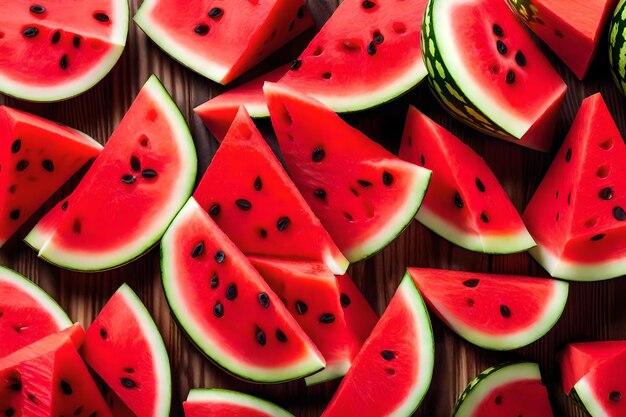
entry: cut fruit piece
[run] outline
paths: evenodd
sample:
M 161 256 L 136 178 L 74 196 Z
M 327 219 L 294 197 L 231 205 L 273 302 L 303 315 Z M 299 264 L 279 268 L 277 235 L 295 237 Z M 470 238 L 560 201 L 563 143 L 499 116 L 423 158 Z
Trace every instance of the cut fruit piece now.
M 626 392 L 626 380 L 624 376 L 626 373 L 626 352 L 622 352 L 611 359 L 605 361 L 597 366 L 576 383 L 570 395 L 574 397 L 591 417 L 621 417 L 626 415 L 626 402 L 623 397 Z
M 160 334 L 153 320 L 141 301 L 128 285 L 124 284 L 116 292 L 101 311 L 87 331 L 86 340 L 81 351 L 84 359 L 90 366 L 137 417 L 169 417 L 171 398 L 171 374 L 168 356 Z
M 315 344 L 326 360 L 326 368 L 316 374 L 306 378 L 307 386 L 343 377 L 379 318 L 356 289 L 349 295 L 343 292 L 338 279 L 322 264 L 313 264 L 264 258 L 249 258 L 252 264 L 285 305 L 290 313 Z M 357 328 L 352 327 L 354 320 L 348 321 L 348 309 L 360 322 Z M 348 287 L 350 278 L 346 276 L 341 281 L 344 287 Z
M 72 322 L 56 301 L 31 281 L 19 274 L 5 267 L 0 267 L 0 319 L 0 359 L 9 355 L 45 337 L 71 326 Z
M 407 273 L 383 315 L 362 348 L 322 416 L 325 417 L 343 417 L 352 415 L 361 417 L 410 416 L 418 407 L 430 386 L 434 365 L 434 341 L 429 317 L 423 301 L 410 277 Z
M 226 3 L 212 0 L 199 2 L 191 5 L 185 0 L 145 0 L 133 19 L 150 38 L 166 52 L 184 65 L 206 77 L 222 84 L 226 84 L 239 76 L 314 24 L 313 18 L 302 0 L 271 0 L 267 1 L 233 0 Z
M 623 162 L 626 158 L 626 146 L 600 94 L 596 94 L 584 100 L 569 133 L 545 176 L 523 214 L 524 223 L 538 245 L 529 252 L 552 276 L 577 281 L 590 281 L 608 279 L 626 274 L 626 246 L 622 243 L 626 237 L 626 189 L 618 184 L 626 177 L 626 167 Z
M 319 102 L 280 84 L 266 83 L 264 88 L 273 124 L 288 171 L 299 190 L 346 257 L 353 263 L 378 252 L 401 233 L 414 217 L 424 197 L 431 175 L 430 171 L 399 159 L 342 120 L 339 116 Z
M 34 101 L 54 101 L 66 99 L 84 92 L 100 81 L 113 67 L 123 51 L 128 33 L 129 17 L 129 6 L 127 0 L 94 0 L 86 2 L 43 0 L 36 3 L 0 0 L 0 29 L 0 92 L 22 99 Z
M 0 188 L 3 194 L 0 198 L 0 247 L 4 244 L 26 220 L 87 162 L 97 156 L 102 149 L 102 145 L 86 135 L 73 129 L 39 117 L 4 106 L 0 106 L 0 142 L 2 146 L 0 153 L 0 166 L 4 167 L 3 174 L 0 178 Z
M 626 0 L 621 0 L 618 4 L 614 12 L 611 22 L 609 32 L 609 61 L 612 77 L 621 92 L 626 95 L 626 56 L 623 52 L 626 45 Z
M 538 365 L 534 363 L 524 362 L 520 363 L 506 363 L 487 369 L 471 382 L 458 400 L 453 417 L 517 416 L 550 417 L 553 416 L 547 391 L 541 380 L 541 375 Z
M 442 127 L 413 107 L 410 106 L 399 154 L 400 158 L 432 170 L 433 176 L 423 204 L 415 218 L 433 231 L 453 243 L 467 249 L 480 252 L 504 254 L 525 251 L 536 245 L 506 193 L 485 161 L 468 146 Z
M 345 272 L 349 264 L 318 219 L 313 213 L 259 132 L 243 107 L 239 111 L 224 141 L 213 158 L 194 195 L 195 200 L 207 211 L 218 225 L 245 255 L 305 260 L 325 263 L 334 273 L 341 274 Z
M 196 151 L 188 128 L 179 110 L 156 76 L 152 76 L 144 86 L 99 156 L 73 193 L 40 221 L 24 240 L 39 252 L 40 257 L 56 265 L 69 269 L 85 271 L 96 271 L 117 267 L 140 256 L 157 243 L 172 219 L 188 198 L 194 185 L 197 166 Z
M 556 53 L 561 59 L 574 73 L 581 81 L 585 76 L 594 57 L 607 21 L 617 4 L 617 0 L 572 0 L 565 2 L 561 0 L 507 0 L 520 19 Z
M 163 238 L 161 245 L 161 267 L 164 290 L 171 309 L 178 322 L 201 351 L 221 367 L 240 378 L 256 382 L 274 383 L 305 377 L 322 369 L 325 363 L 320 353 L 272 291 L 239 250 L 217 226 L 192 197 L 175 219 Z
M 557 357 L 561 369 L 562 377 L 562 383 L 564 392 L 569 395 L 575 384 L 588 374 L 600 364 L 626 351 L 626 341 L 602 341 L 600 342 L 592 342 L 568 344 L 566 347 Z
M 508 140 L 520 145 L 543 151 L 550 149 L 556 124 L 567 87 L 538 48 L 504 1 L 480 0 L 430 0 L 425 15 L 422 36 L 422 51 L 429 74 L 429 81 L 434 94 L 446 110 L 461 121 L 489 135 Z
M 568 283 L 558 280 L 520 276 L 478 273 L 433 269 L 409 268 L 409 272 L 430 308 L 453 330 L 471 343 L 488 349 L 499 350 L 510 350 L 525 346 L 544 336 L 556 323 L 564 310 L 568 296 Z
M 183 403 L 185 417 L 232 417 L 236 416 L 249 417 L 293 417 L 293 415 L 280 407 L 265 400 L 246 394 L 234 391 L 218 389 L 192 389 L 189 394 L 187 401 Z
M 55 416 L 67 416 L 78 415 L 108 417 L 112 416 L 77 350 L 84 338 L 84 330 L 77 324 L 61 332 L 50 335 L 0 360 L 0 409 L 6 417 Z

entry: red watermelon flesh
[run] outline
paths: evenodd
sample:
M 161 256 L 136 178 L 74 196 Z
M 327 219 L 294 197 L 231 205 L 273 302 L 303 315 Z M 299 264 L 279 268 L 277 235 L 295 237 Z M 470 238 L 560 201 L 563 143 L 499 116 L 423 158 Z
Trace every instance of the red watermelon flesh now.
M 324 263 L 335 273 L 345 273 L 348 263 L 320 222 L 315 216 L 259 132 L 243 107 L 242 107 L 194 194 L 194 198 L 212 217 L 217 224 L 246 255 L 307 260 Z
M 602 341 L 600 342 L 592 342 L 568 344 L 566 347 L 557 357 L 561 370 L 563 390 L 568 395 L 576 383 L 600 364 L 608 360 L 613 358 L 626 351 L 626 341 Z
M 143 2 L 134 19 L 148 36 L 175 59 L 197 72 L 221 84 L 226 84 L 239 76 L 314 24 L 313 18 L 302 0 L 233 0 L 226 3 L 218 0 L 201 0 L 190 5 L 186 0 L 148 0 Z
M 264 74 L 250 81 L 224 93 L 212 98 L 194 109 L 195 113 L 201 118 L 205 125 L 217 140 L 221 142 L 226 135 L 239 110 L 240 106 L 245 105 L 247 111 L 252 118 L 269 116 L 263 92 L 263 86 L 264 82 L 277 82 L 287 71 L 290 65 L 284 65 L 266 74 Z
M 323 414 L 323 417 L 343 417 L 352 415 L 361 417 L 400 416 L 411 415 L 421 402 L 431 382 L 434 363 L 434 345 L 432 331 L 426 307 L 413 283 L 407 273 L 381 318 L 360 351 Z
M 233 391 L 218 389 L 192 389 L 189 394 L 188 399 L 183 404 L 185 417 L 294 417 L 289 412 L 265 400 L 242 393 Z
M 0 200 L 0 246 L 5 243 L 26 220 L 60 187 L 80 168 L 88 161 L 96 157 L 102 149 L 101 145 L 83 133 L 42 118 L 4 106 L 0 106 L 0 142 L 2 146 L 0 153 L 0 189 L 2 193 Z
M 584 407 L 588 414 L 593 417 L 621 417 L 626 415 L 626 402 L 623 397 L 626 392 L 626 380 L 623 375 L 626 375 L 626 350 L 612 358 L 605 361 L 597 366 L 575 384 L 572 394 Z
M 360 290 L 348 274 L 336 277 L 339 286 L 340 294 L 340 302 L 344 310 L 344 315 L 347 325 L 356 336 L 358 340 L 363 341 L 359 344 L 353 346 L 359 350 L 362 344 L 372 332 L 374 326 L 378 320 L 378 315 L 372 308 Z
M 237 248 L 218 227 L 202 207 L 192 197 L 178 215 L 166 233 L 161 244 L 161 268 L 165 293 L 171 309 L 181 326 L 200 350 L 216 363 L 238 377 L 257 382 L 279 382 L 303 377 L 316 372 L 324 367 L 324 360 L 319 352 L 286 309 L 280 300 Z
M 85 342 L 81 352 L 85 360 L 90 366 L 137 417 L 160 417 L 169 415 L 171 396 L 171 375 L 168 356 L 159 332 L 150 315 L 134 292 L 125 284 L 113 295 L 88 329 Z
M 378 251 L 400 234 L 413 218 L 421 203 L 430 179 L 431 171 L 401 160 L 343 121 L 339 116 L 319 102 L 280 84 L 266 83 L 264 88 L 273 124 L 288 172 L 305 199 L 319 218 L 341 250 L 351 262 L 356 262 Z
M 26 238 L 26 242 L 39 251 L 39 256 L 52 263 L 68 269 L 94 271 L 117 267 L 141 255 L 158 241 L 172 219 L 191 193 L 197 168 L 197 161 L 194 144 L 185 121 L 169 95 L 156 77 L 152 76 L 142 89 L 101 153 L 72 194 L 42 219 Z
M 569 133 L 523 215 L 524 221 L 538 246 L 529 252 L 552 276 L 572 280 L 600 280 L 623 275 L 626 271 L 626 246 L 622 243 L 626 236 L 626 192 L 622 194 L 618 184 L 626 174 L 626 167 L 623 162 L 626 158 L 626 146 L 600 94 L 596 94 L 584 100 Z
M 565 2 L 561 0 L 508 0 L 513 9 L 517 11 L 518 16 L 564 61 L 580 80 L 584 78 L 590 66 L 604 31 L 605 24 L 616 6 L 617 0 L 572 0 Z
M 298 262 L 269 260 L 261 258 L 249 258 L 252 264 L 282 301 L 294 318 L 315 344 L 326 360 L 326 369 L 306 379 L 308 385 L 328 381 L 345 375 L 351 363 L 374 326 L 378 318 L 360 293 L 351 291 L 350 296 L 343 292 L 338 279 L 322 264 L 305 264 Z M 354 317 L 358 316 L 360 323 L 358 328 L 352 328 L 353 321 L 348 320 L 348 309 Z M 347 288 L 350 278 L 346 276 L 342 281 L 343 286 Z
M 524 225 L 519 214 L 495 176 L 484 160 L 463 142 L 415 108 L 410 106 L 399 154 L 400 158 L 432 170 L 433 174 L 430 185 L 423 204 L 416 217 L 421 223 L 453 243 L 470 250 L 489 253 L 510 253 L 524 251 L 535 245 Z

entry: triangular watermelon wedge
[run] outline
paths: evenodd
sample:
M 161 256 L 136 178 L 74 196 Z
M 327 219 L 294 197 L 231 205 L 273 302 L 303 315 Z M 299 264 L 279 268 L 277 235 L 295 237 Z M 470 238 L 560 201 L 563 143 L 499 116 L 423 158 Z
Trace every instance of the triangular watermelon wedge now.
M 432 170 L 433 174 L 430 185 L 423 204 L 416 216 L 417 220 L 435 232 L 453 243 L 470 250 L 488 253 L 513 253 L 527 250 L 535 244 L 506 193 L 485 161 L 469 147 L 451 133 L 411 106 L 409 110 L 399 154 L 400 158 Z
M 241 107 L 226 137 L 211 162 L 194 194 L 194 198 L 238 247 L 246 255 L 314 261 L 326 264 L 334 273 L 341 274 L 347 269 L 348 263 L 318 219 L 313 213 L 249 117 L 246 110 Z
M 577 382 L 603 362 L 613 358 L 626 351 L 626 341 L 603 341 L 599 342 L 573 343 L 567 345 L 563 351 L 559 353 L 557 357 L 561 370 L 563 391 L 567 394 L 570 394 L 571 390 Z
M 345 122 L 334 112 L 319 102 L 280 84 L 266 83 L 264 88 L 270 111 L 272 121 L 289 174 L 306 200 L 346 257 L 353 263 L 377 252 L 401 233 L 414 217 L 422 201 L 430 180 L 431 171 L 401 160 Z
M 580 404 L 591 417 L 621 417 L 626 415 L 626 402 L 624 396 L 626 393 L 626 360 L 626 351 L 622 351 L 621 353 L 614 357 L 605 361 L 597 366 L 581 379 L 576 384 L 570 393 Z

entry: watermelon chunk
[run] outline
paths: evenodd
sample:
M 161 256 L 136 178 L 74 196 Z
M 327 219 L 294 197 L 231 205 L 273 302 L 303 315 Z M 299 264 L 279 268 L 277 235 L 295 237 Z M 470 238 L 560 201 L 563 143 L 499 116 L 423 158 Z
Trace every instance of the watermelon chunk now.
M 168 356 L 160 334 L 149 313 L 137 296 L 128 285 L 124 283 L 111 298 L 87 330 L 86 339 L 81 351 L 84 359 L 108 385 L 120 400 L 138 417 L 162 417 L 169 416 L 171 397 L 171 375 Z
M 434 344 L 430 320 L 422 298 L 407 273 L 380 320 L 363 346 L 350 369 L 324 412 L 322 417 L 343 417 L 352 415 L 362 417 L 399 416 L 410 416 L 421 402 L 429 387 L 432 378 L 434 363 Z
M 43 0 L 35 2 L 16 2 L 12 0 L 0 0 L 0 33 L 0 92 L 22 99 L 34 101 L 53 101 L 62 100 L 82 93 L 100 81 L 115 65 L 125 46 L 129 21 L 129 6 L 127 0 L 92 0 L 88 2 L 76 2 L 65 0 Z
M 626 350 L 614 357 L 605 361 L 594 368 L 579 381 L 578 381 L 570 394 L 579 401 L 590 417 L 621 417 L 626 415 L 626 402 L 623 397 L 626 392 L 626 379 L 623 378 L 626 373 Z
M 590 281 L 617 277 L 626 273 L 626 246 L 622 245 L 626 234 L 626 198 L 617 184 L 626 174 L 626 169 L 623 162 L 626 157 L 626 146 L 600 94 L 596 94 L 584 100 L 565 140 L 548 171 L 523 214 L 524 221 L 538 245 L 529 252 L 552 276 L 572 280 Z
M 172 219 L 188 198 L 194 185 L 197 166 L 196 152 L 191 135 L 179 110 L 157 78 L 153 75 L 144 86 L 99 156 L 73 193 L 40 221 L 24 240 L 39 252 L 40 257 L 56 265 L 69 269 L 85 271 L 95 271 L 117 267 L 138 257 L 157 243 Z
M 496 350 L 509 350 L 528 345 L 545 335 L 556 323 L 564 310 L 568 296 L 568 286 L 566 282 L 550 279 L 431 269 L 409 268 L 409 272 L 428 305 L 445 323 L 461 336 L 472 343 L 485 348 Z
M 273 124 L 288 171 L 299 190 L 346 257 L 353 263 L 365 258 L 381 249 L 401 233 L 414 217 L 424 197 L 431 175 L 430 171 L 399 159 L 342 120 L 339 116 L 319 102 L 280 84 L 266 83 L 264 88 Z
M 324 263 L 336 274 L 344 273 L 349 264 L 320 222 L 315 216 L 259 132 L 243 107 L 239 111 L 226 138 L 214 156 L 193 197 L 212 217 L 217 224 L 246 255 L 306 260 Z
M 102 149 L 101 145 L 83 133 L 42 118 L 4 106 L 0 106 L 0 141 L 3 145 L 0 154 L 0 167 L 4 167 L 3 174 L 0 178 L 0 189 L 4 191 L 0 201 L 0 247 L 4 244 L 15 232 L 39 207 L 81 167 L 88 161 L 96 157 Z
M 576 343 L 568 344 L 565 348 L 557 357 L 561 369 L 563 390 L 568 395 L 576 383 L 601 363 L 617 356 L 626 350 L 626 341 L 603 341 L 601 342 L 594 342 Z
M 182 327 L 199 349 L 217 364 L 240 378 L 256 382 L 280 382 L 307 376 L 322 369 L 325 363 L 320 353 L 289 313 L 280 300 L 249 263 L 245 257 L 217 226 L 192 197 L 175 219 L 163 238 L 161 245 L 161 266 L 163 283 L 167 300 L 174 315 Z
M 522 362 L 520 363 L 506 363 L 487 369 L 471 382 L 458 400 L 453 417 L 517 416 L 553 417 L 546 387 L 542 385 L 539 367 L 534 363 Z
M 415 218 L 433 231 L 455 244 L 470 250 L 488 253 L 513 253 L 527 250 L 535 244 L 523 223 L 520 216 L 495 176 L 485 161 L 468 146 L 415 108 L 410 106 L 407 118 L 399 155 L 403 159 L 432 170 L 433 176 L 423 204 Z
M 232 0 L 227 3 L 213 0 L 200 1 L 190 4 L 185 0 L 145 0 L 133 18 L 146 34 L 166 52 L 187 67 L 212 80 L 225 85 L 239 76 L 276 50 L 306 30 L 313 26 L 314 21 L 304 2 L 300 0 L 272 0 L 266 1 Z
M 189 394 L 187 401 L 183 403 L 185 417 L 231 417 L 235 416 L 256 417 L 293 417 L 293 415 L 280 407 L 265 400 L 242 393 L 234 391 L 215 389 L 192 389 Z
M 71 326 L 72 322 L 58 304 L 46 293 L 31 281 L 19 274 L 5 267 L 0 267 L 0 319 L 0 354 L 0 359 L 9 355 L 49 335 L 60 331 Z
M 429 83 L 437 99 L 454 117 L 480 131 L 534 149 L 545 151 L 550 149 L 554 131 L 566 90 L 566 86 L 504 1 L 480 0 L 430 0 L 425 14 L 422 44 L 422 51 L 429 74 Z

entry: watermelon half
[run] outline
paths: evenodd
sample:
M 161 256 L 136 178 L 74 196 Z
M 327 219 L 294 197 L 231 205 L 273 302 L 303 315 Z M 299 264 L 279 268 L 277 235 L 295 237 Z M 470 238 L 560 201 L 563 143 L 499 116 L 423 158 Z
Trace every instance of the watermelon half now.
M 171 374 L 168 356 L 160 334 L 153 320 L 141 301 L 128 285 L 124 283 L 107 303 L 86 332 L 86 339 L 81 351 L 86 362 L 107 384 L 121 401 L 138 417 L 162 417 L 169 416 L 171 397 Z
M 51 334 L 55 333 L 71 326 L 72 322 L 58 304 L 46 293 L 31 281 L 19 274 L 5 267 L 0 267 L 0 341 L 0 359 Z
M 505 363 L 488 369 L 483 372 L 470 383 L 457 402 L 453 417 L 519 416 L 538 417 L 553 417 L 546 387 L 542 384 L 539 366 L 534 363 L 522 362 L 520 363 Z
M 499 350 L 511 350 L 530 344 L 545 335 L 556 323 L 564 310 L 568 296 L 568 283 L 551 279 L 478 273 L 433 269 L 409 268 L 409 272 L 428 305 L 436 314 L 458 334 L 472 343 L 488 349 Z
M 98 155 L 102 148 L 100 144 L 86 135 L 70 128 L 42 118 L 4 106 L 0 106 L 0 142 L 2 146 L 0 153 L 0 167 L 5 167 L 0 179 L 0 188 L 3 194 L 0 198 L 0 245 L 1 247 L 33 213 L 84 164 Z
M 183 405 L 185 417 L 231 417 L 235 416 L 250 417 L 293 417 L 293 415 L 282 408 L 268 401 L 246 394 L 234 391 L 218 389 L 192 389 Z
M 184 65 L 215 82 L 226 84 L 239 76 L 295 37 L 314 25 L 314 21 L 303 0 L 231 0 L 227 2 L 213 0 L 199 1 L 190 4 L 187 0 L 145 0 L 133 19 L 150 38 L 166 52 Z
M 429 317 L 424 302 L 408 274 L 406 274 L 399 287 L 380 320 L 363 346 L 323 414 L 323 417 L 344 417 L 353 415 L 361 417 L 410 416 L 420 404 L 430 385 L 434 367 L 434 341 Z
M 39 251 L 40 257 L 56 265 L 69 269 L 85 271 L 97 271 L 116 267 L 135 259 L 157 243 L 172 219 L 188 198 L 194 185 L 197 166 L 196 152 L 191 135 L 181 113 L 156 76 L 152 76 L 144 86 L 99 156 L 72 194 L 59 204 L 38 223 L 24 241 Z
M 259 132 L 243 107 L 241 107 L 226 137 L 211 162 L 194 194 L 194 198 L 245 255 L 320 262 L 326 264 L 334 273 L 341 274 L 345 272 L 349 264 L 318 219 L 313 213 Z
M 555 126 L 560 114 L 560 109 L 567 87 L 512 12 L 505 1 L 481 0 L 430 0 L 425 14 L 422 35 L 422 51 L 429 75 L 429 82 L 438 101 L 457 119 L 489 135 L 505 139 L 526 147 L 546 151 L 550 149 Z
M 274 383 L 304 377 L 321 370 L 325 364 L 324 359 L 275 294 L 250 264 L 245 257 L 211 219 L 192 197 L 175 219 L 163 238 L 161 245 L 161 266 L 163 283 L 167 300 L 176 319 L 198 348 L 217 364 L 229 372 L 243 379 L 255 382 Z
M 379 251 L 401 233 L 414 217 L 423 199 L 430 180 L 431 171 L 401 160 L 345 122 L 336 114 L 318 101 L 303 95 L 281 84 L 266 83 L 264 88 L 273 124 L 288 172 L 305 199 L 326 228 L 339 248 L 351 262 L 359 261 Z
M 464 248 L 479 252 L 504 254 L 525 251 L 536 245 L 523 223 L 519 214 L 486 162 L 467 145 L 418 110 L 411 106 L 409 110 L 399 154 L 400 158 L 432 170 L 433 174 L 429 188 L 422 206 L 417 214 L 416 219 L 439 235 Z
M 76 2 L 69 0 L 44 0 L 33 2 L 18 2 L 11 0 L 0 0 L 0 92 L 22 99 L 34 101 L 58 101 L 77 95 L 89 89 L 102 79 L 115 65 L 125 46 L 129 22 L 129 6 L 127 0 L 93 0 L 86 2 Z
M 626 146 L 600 94 L 596 94 L 584 100 L 565 140 L 541 183 L 524 212 L 523 218 L 537 245 L 529 252 L 552 276 L 572 280 L 588 281 L 612 278 L 626 274 L 626 247 L 623 243 L 626 236 L 626 189 L 624 195 L 618 184 L 626 174 L 626 167 L 623 162 L 626 158 Z

